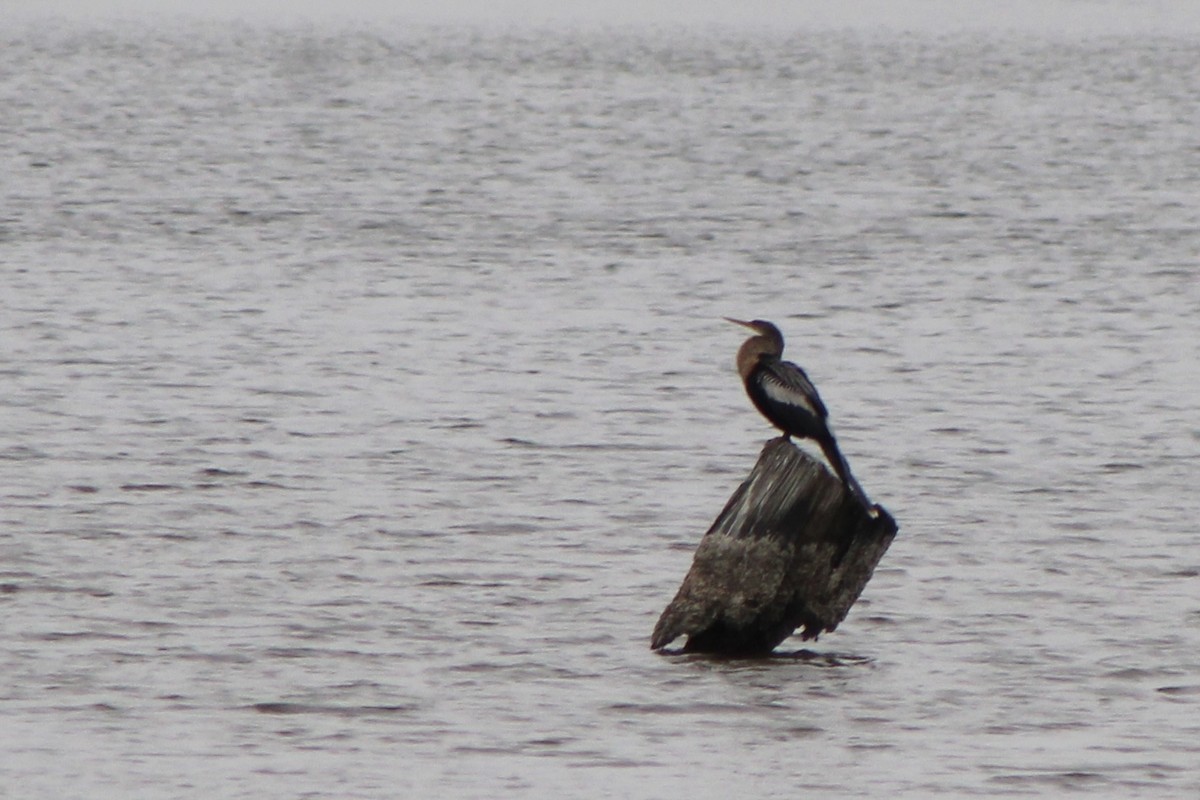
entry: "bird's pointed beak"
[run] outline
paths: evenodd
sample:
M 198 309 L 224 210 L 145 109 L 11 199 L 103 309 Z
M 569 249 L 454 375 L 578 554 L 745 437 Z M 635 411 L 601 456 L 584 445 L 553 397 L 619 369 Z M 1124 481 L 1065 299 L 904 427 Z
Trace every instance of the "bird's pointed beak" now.
M 751 329 L 756 330 L 754 325 L 749 322 L 728 317 L 721 317 L 726 321 L 746 327 Z

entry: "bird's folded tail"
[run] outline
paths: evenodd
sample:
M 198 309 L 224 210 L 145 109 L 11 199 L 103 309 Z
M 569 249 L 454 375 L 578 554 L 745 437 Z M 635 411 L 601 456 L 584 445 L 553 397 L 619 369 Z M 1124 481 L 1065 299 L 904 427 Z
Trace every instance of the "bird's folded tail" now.
M 849 492 L 867 509 L 871 509 L 872 505 L 862 488 L 852 474 L 848 463 L 840 451 L 835 439 L 831 435 L 818 440 L 819 445 L 838 477 Z

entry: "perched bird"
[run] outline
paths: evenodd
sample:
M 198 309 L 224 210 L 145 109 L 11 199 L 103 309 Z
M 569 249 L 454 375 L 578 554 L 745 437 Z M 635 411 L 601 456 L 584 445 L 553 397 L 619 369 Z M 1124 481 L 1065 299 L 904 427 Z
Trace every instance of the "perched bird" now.
M 848 463 L 840 451 L 827 422 L 828 413 L 815 387 L 802 368 L 793 363 L 782 360 L 784 342 L 782 334 L 773 323 L 762 320 L 744 321 L 725 317 L 727 321 L 749 328 L 757 333 L 742 344 L 737 354 L 737 368 L 750 398 L 759 411 L 786 436 L 813 440 L 817 443 L 847 490 L 868 509 L 871 505 L 862 489 L 852 475 Z

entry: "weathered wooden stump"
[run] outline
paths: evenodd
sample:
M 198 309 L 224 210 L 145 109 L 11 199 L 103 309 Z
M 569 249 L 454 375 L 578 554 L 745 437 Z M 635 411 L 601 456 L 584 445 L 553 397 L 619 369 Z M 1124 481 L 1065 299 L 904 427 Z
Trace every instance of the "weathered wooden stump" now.
M 684 651 L 749 655 L 768 653 L 800 627 L 802 639 L 814 639 L 822 632 L 835 630 L 859 596 L 898 530 L 894 519 L 879 505 L 869 510 L 849 494 L 837 478 L 789 440 L 781 437 L 768 442 L 748 478 L 741 484 L 699 544 L 689 573 L 654 628 L 651 647 L 660 650 L 682 635 L 688 636 Z

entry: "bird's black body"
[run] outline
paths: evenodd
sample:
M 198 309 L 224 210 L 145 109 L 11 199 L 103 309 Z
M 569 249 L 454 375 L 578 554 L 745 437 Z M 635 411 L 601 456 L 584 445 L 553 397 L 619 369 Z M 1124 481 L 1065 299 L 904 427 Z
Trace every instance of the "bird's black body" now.
M 828 412 L 815 387 L 802 368 L 791 362 L 782 360 L 783 338 L 777 327 L 765 320 L 744 321 L 728 320 L 750 328 L 758 334 L 744 342 L 737 356 L 738 369 L 750 399 L 765 418 L 789 436 L 812 440 L 818 445 L 849 492 L 866 506 L 871 505 L 852 474 L 827 422 Z

